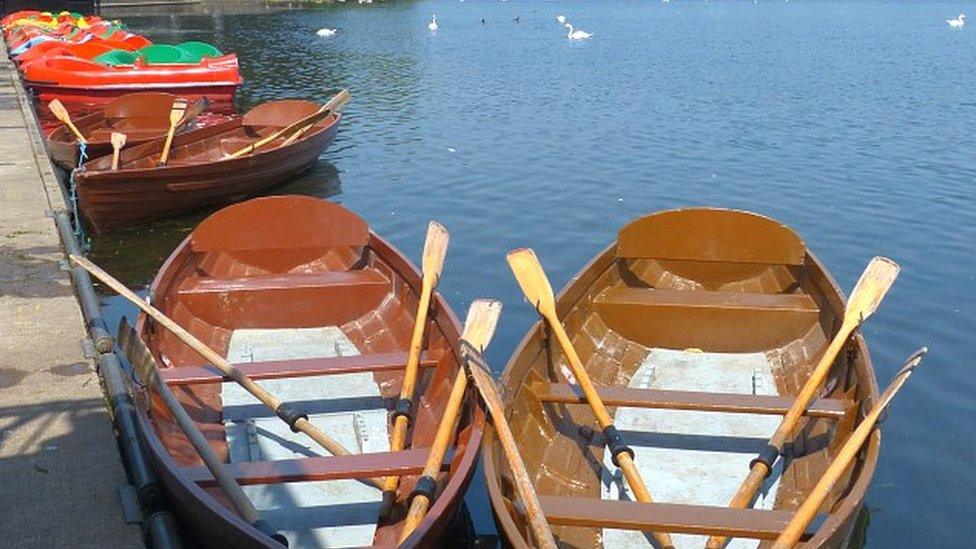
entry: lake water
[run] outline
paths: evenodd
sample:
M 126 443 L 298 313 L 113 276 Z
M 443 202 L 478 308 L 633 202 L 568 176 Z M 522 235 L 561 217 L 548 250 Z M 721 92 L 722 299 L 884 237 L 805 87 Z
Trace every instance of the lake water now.
M 246 82 L 238 97 L 241 109 L 269 99 L 294 96 L 324 100 L 343 86 L 353 93 L 337 140 L 313 171 L 277 192 L 306 193 L 342 201 L 418 263 L 427 220 L 439 219 L 453 232 L 442 291 L 460 313 L 475 296 L 499 297 L 507 306 L 488 356 L 498 371 L 536 316 L 524 302 L 503 258 L 507 249 L 534 246 L 556 286 L 561 286 L 630 219 L 654 210 L 695 204 L 747 209 L 773 216 L 796 229 L 848 291 L 873 254 L 887 255 L 902 263 L 902 274 L 877 314 L 864 326 L 882 387 L 906 355 L 922 344 L 932 348 L 927 362 L 896 401 L 884 431 L 881 461 L 868 498 L 867 542 L 873 547 L 970 547 L 976 482 L 976 426 L 976 343 L 976 165 L 976 24 L 954 32 L 943 21 L 974 8 L 972 3 L 684 2 L 401 2 L 260 15 L 126 18 L 132 28 L 160 42 L 199 39 L 239 53 Z M 156 224 L 94 241 L 94 258 L 135 286 L 146 285 L 164 258 L 200 216 Z M 479 533 L 493 529 L 481 481 L 477 478 L 468 497 Z M 585 43 L 570 43 L 554 19 L 560 12 L 595 36 Z M 314 31 L 325 26 L 340 29 L 333 39 L 317 39 Z M 441 28 L 433 35 L 425 26 L 435 11 Z M 112 314 L 131 310 L 111 299 Z

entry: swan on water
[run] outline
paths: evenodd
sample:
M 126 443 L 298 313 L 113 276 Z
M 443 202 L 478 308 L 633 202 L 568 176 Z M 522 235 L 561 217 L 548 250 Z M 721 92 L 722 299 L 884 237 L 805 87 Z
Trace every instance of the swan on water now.
M 436 18 L 436 14 L 433 14 L 430 22 L 427 26 L 430 31 L 437 31 L 439 27 Z
M 590 38 L 593 34 L 582 30 L 574 30 L 573 25 L 568 22 L 564 25 L 568 30 L 567 38 L 571 40 L 584 40 Z
M 331 37 L 337 34 L 338 30 L 337 29 L 323 28 L 317 31 L 317 36 L 324 37 Z
M 950 19 L 946 21 L 949 26 L 953 28 L 962 28 L 965 24 L 965 18 L 966 18 L 965 14 L 961 14 L 955 19 Z

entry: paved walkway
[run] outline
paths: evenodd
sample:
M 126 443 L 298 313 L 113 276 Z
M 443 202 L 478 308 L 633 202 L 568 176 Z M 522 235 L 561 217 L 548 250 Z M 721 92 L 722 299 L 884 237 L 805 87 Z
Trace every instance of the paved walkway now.
M 0 259 L 0 513 L 0 545 L 7 547 L 142 547 L 140 528 L 124 524 L 117 488 L 126 481 L 101 387 L 91 361 L 84 357 L 80 341 L 86 336 L 83 321 L 67 272 L 61 270 L 62 251 L 54 222 L 44 211 L 64 207 L 61 193 L 39 139 L 32 115 L 5 50 L 0 46 Z

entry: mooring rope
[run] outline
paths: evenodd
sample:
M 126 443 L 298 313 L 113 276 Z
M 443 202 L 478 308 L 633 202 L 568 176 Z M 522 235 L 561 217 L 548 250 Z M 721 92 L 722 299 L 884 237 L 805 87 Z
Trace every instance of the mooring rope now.
M 83 251 L 88 252 L 91 248 L 91 242 L 85 233 L 80 215 L 75 174 L 87 160 L 86 143 L 80 142 L 78 145 L 78 160 L 77 167 L 71 172 L 69 182 L 69 201 L 71 205 L 72 213 L 72 227 L 74 235 L 77 239 Z

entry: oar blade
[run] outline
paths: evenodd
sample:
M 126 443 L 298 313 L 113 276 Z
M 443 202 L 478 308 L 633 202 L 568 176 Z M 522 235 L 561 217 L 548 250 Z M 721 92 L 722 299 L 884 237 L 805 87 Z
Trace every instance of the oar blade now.
M 845 314 L 845 319 L 860 323 L 867 319 L 875 311 L 894 282 L 898 275 L 900 268 L 896 262 L 890 259 L 878 256 L 872 259 L 855 286 L 848 302 Z
M 171 126 L 174 127 L 178 125 L 185 113 L 188 105 L 186 99 L 179 98 L 174 101 L 170 112 L 169 121 Z
M 500 301 L 488 299 L 476 299 L 470 305 L 465 322 L 462 339 L 466 341 L 473 347 L 482 352 L 489 343 L 495 331 L 501 313 L 502 305 Z
M 928 351 L 927 347 L 921 347 L 906 359 L 902 366 L 893 378 L 885 392 L 881 395 L 878 405 L 885 408 L 888 404 L 902 386 L 917 368 L 921 363 Z
M 59 99 L 55 99 L 48 103 L 49 109 L 55 116 L 59 121 L 64 122 L 68 119 L 68 114 L 65 108 Z
M 542 311 L 555 311 L 554 297 L 551 285 L 534 251 L 530 248 L 512 250 L 507 256 L 507 260 L 514 275 L 525 296 L 530 303 Z
M 126 134 L 118 132 L 112 132 L 110 138 L 111 136 L 111 143 L 114 149 L 121 149 L 125 145 L 127 138 Z
M 139 377 L 141 382 L 147 385 L 151 383 L 154 369 L 155 360 L 151 352 L 129 323 L 126 317 L 122 317 L 117 333 L 117 342 L 125 357 L 135 370 Z
M 446 228 L 436 221 L 431 221 L 429 224 L 423 252 L 422 267 L 424 277 L 432 277 L 436 281 L 439 277 L 443 266 L 450 237 Z

